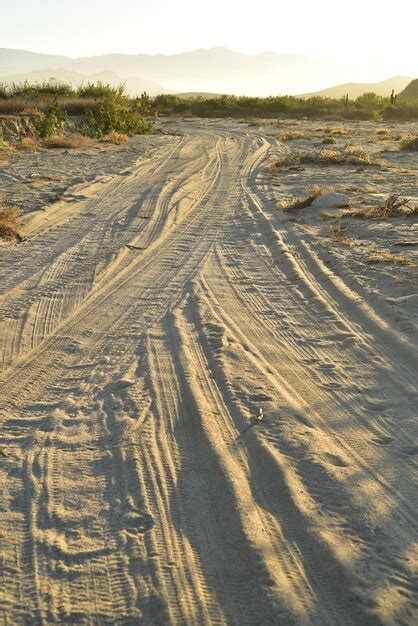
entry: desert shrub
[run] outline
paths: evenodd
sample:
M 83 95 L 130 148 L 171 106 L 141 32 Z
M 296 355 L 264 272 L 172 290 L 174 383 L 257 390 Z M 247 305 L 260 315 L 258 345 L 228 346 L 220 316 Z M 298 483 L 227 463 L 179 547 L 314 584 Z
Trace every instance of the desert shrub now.
M 339 149 L 335 148 L 331 149 L 323 149 L 300 153 L 296 152 L 286 155 L 280 158 L 272 165 L 271 172 L 274 173 L 278 170 L 285 167 L 296 167 L 304 164 L 317 165 L 345 165 L 349 164 L 353 165 L 366 166 L 375 165 L 380 166 L 381 162 L 373 158 L 362 149 L 356 146 L 346 146 L 345 148 Z
M 337 142 L 334 136 L 327 136 L 323 138 L 321 143 L 324 144 L 336 144 Z
M 290 200 L 285 199 L 279 202 L 277 209 L 284 212 L 291 212 L 291 211 L 305 208 L 310 207 L 314 200 L 329 191 L 328 188 L 317 185 L 314 185 L 307 190 L 307 196 L 303 198 L 299 198 Z
M 305 134 L 304 132 L 297 130 L 288 130 L 290 131 L 286 131 L 279 133 L 275 135 L 279 140 L 284 141 L 290 141 L 300 139 L 306 139 L 308 138 Z
M 18 148 L 22 149 L 33 150 L 37 151 L 41 149 L 41 146 L 39 140 L 34 137 L 22 137 L 19 142 L 18 144 Z
M 404 266 L 412 266 L 415 264 L 407 257 L 399 255 L 395 255 L 382 250 L 376 246 L 372 246 L 370 250 L 371 254 L 368 260 L 368 263 L 373 264 L 383 263 L 387 263 Z
M 18 219 L 19 209 L 15 206 L 4 206 L 0 205 L 0 237 L 6 240 L 12 240 L 14 239 L 19 241 L 23 240 L 18 230 Z
M 409 200 L 400 194 L 390 194 L 382 205 L 369 207 L 352 207 L 331 212 L 325 211 L 321 212 L 321 216 L 325 219 L 332 220 L 340 220 L 344 218 L 377 219 L 386 219 L 402 217 L 409 217 L 418 215 L 418 205 L 411 204 Z
M 129 136 L 148 133 L 153 130 L 153 125 L 145 118 L 147 109 L 146 98 L 139 98 L 131 102 L 117 102 L 111 99 L 107 99 L 99 103 L 94 107 L 85 110 L 79 128 L 82 133 L 91 137 L 102 138 L 113 132 L 124 134 Z
M 112 131 L 107 135 L 103 137 L 103 141 L 105 141 L 119 145 L 123 144 L 127 142 L 129 138 L 126 134 L 115 132 L 117 131 Z
M 42 138 L 46 138 L 51 137 L 57 134 L 58 129 L 62 127 L 67 117 L 67 113 L 58 107 L 56 103 L 51 107 L 44 113 L 41 116 L 37 121 L 36 125 L 38 133 Z
M 416 136 L 409 135 L 401 138 L 399 145 L 399 149 L 402 151 L 418 151 L 418 137 Z
M 365 94 L 356 100 L 345 101 L 329 98 L 315 97 L 304 99 L 293 96 L 278 96 L 262 98 L 239 96 L 221 96 L 209 98 L 184 97 L 162 94 L 153 99 L 153 107 L 165 113 L 185 113 L 202 117 L 255 117 L 260 118 L 277 117 L 293 119 L 301 119 L 305 117 L 309 119 L 322 118 L 357 120 L 371 120 L 383 118 L 391 119 L 418 119 L 418 101 L 409 101 L 402 104 L 391 105 L 389 98 L 384 98 L 375 94 Z
M 347 231 L 347 227 L 342 225 L 338 220 L 328 228 L 328 234 L 330 238 L 339 243 L 350 246 L 353 245 L 353 239 L 348 235 Z
M 47 148 L 52 149 L 66 148 L 71 149 L 87 147 L 91 146 L 93 142 L 91 138 L 84 136 L 70 136 L 66 137 L 62 136 L 55 136 L 44 139 L 43 145 Z

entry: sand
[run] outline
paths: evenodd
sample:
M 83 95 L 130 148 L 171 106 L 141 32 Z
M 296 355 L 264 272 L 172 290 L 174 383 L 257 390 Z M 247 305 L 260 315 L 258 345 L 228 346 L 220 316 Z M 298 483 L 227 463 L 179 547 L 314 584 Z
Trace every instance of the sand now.
M 289 144 L 272 135 L 272 124 L 187 120 L 180 124 L 181 135 L 137 138 L 124 147 L 11 156 L 0 172 L 3 194 L 25 208 L 22 244 L 0 247 L 2 281 L 1 322 L 3 372 L 0 449 L 2 558 L 1 619 L 3 624 L 163 624 L 306 625 L 415 624 L 418 620 L 416 317 L 416 218 L 399 218 L 389 221 L 349 220 L 349 234 L 357 243 L 349 246 L 327 235 L 329 223 L 310 207 L 291 214 L 276 210 L 282 198 L 301 194 L 308 183 L 327 184 L 358 201 L 366 194 L 362 185 L 376 184 L 383 197 L 401 181 L 402 191 L 413 198 L 415 157 L 394 151 L 381 156 L 382 144 L 368 145 L 390 164 L 357 172 L 355 167 L 290 170 L 271 175 L 270 165 L 279 156 L 315 143 L 304 139 Z M 369 264 L 370 246 L 380 244 L 393 251 L 393 241 L 409 241 L 399 249 L 411 265 Z M 352 127 L 353 135 L 366 146 L 374 128 L 365 124 Z M 57 176 L 55 192 L 39 176 Z M 32 198 L 29 175 L 38 181 Z M 378 198 L 368 190 L 370 204 Z

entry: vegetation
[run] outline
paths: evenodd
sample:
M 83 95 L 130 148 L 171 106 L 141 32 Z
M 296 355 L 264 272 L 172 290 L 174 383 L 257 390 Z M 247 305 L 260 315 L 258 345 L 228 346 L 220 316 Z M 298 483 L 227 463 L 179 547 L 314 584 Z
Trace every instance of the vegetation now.
M 151 112 L 150 100 L 146 94 L 142 94 L 142 96 L 133 100 L 120 100 L 107 97 L 102 101 L 98 103 L 95 107 L 86 109 L 79 127 L 82 134 L 97 138 L 102 138 L 112 133 L 123 134 L 129 136 L 151 132 L 153 126 L 147 119 Z
M 115 86 L 99 82 L 84 84 L 77 88 L 62 83 L 52 82 L 32 85 L 28 83 L 6 85 L 0 85 L 0 113 L 31 116 L 35 121 L 36 133 L 44 142 L 47 147 L 80 147 L 87 144 L 79 138 L 67 137 L 65 132 L 67 119 L 70 114 L 82 119 L 72 121 L 79 134 L 92 138 L 109 137 L 111 141 L 122 143 L 125 137 L 152 132 L 154 127 L 150 119 L 155 114 L 149 98 L 144 92 L 140 97 L 132 99 L 127 96 L 123 85 Z
M 52 137 L 57 134 L 58 130 L 62 128 L 67 118 L 67 113 L 58 107 L 57 101 L 47 111 L 40 116 L 37 122 L 37 129 L 38 133 L 41 138 L 47 138 Z
M 71 149 L 87 147 L 91 146 L 93 142 L 89 137 L 79 136 L 54 136 L 48 138 L 44 140 L 43 145 L 47 148 L 51 149 L 62 148 Z
M 278 205 L 278 209 L 284 212 L 288 212 L 309 207 L 315 199 L 328 192 L 328 188 L 317 185 L 315 185 L 307 190 L 307 195 L 306 197 L 293 200 L 282 200 Z
M 397 101 L 390 97 L 385 98 L 369 92 L 354 100 L 314 97 L 307 99 L 290 96 L 275 96 L 264 98 L 228 95 L 216 97 L 181 97 L 170 94 L 162 94 L 149 101 L 149 112 L 161 112 L 165 114 L 188 114 L 201 117 L 226 117 L 270 118 L 275 117 L 303 119 L 304 118 L 365 119 L 385 120 L 398 119 L 418 120 L 418 99 L 405 97 Z M 52 105 L 51 100 L 58 100 L 60 108 L 70 115 L 81 115 L 86 108 L 93 109 L 99 102 L 108 101 L 125 105 L 132 101 L 127 97 L 123 84 L 114 86 L 100 82 L 94 83 L 85 83 L 77 87 L 64 83 L 52 80 L 47 82 L 33 84 L 25 83 L 8 85 L 0 84 L 0 113 L 21 113 L 28 110 L 36 110 L 44 112 Z
M 397 265 L 406 266 L 413 266 L 414 264 L 412 260 L 407 257 L 399 255 L 395 255 L 382 250 L 375 245 L 370 250 L 371 254 L 368 260 L 369 264 L 385 263 L 389 263 Z
M 329 237 L 335 241 L 341 244 L 349 246 L 353 245 L 353 238 L 347 235 L 347 230 L 346 226 L 341 225 L 339 221 L 329 227 L 328 232 Z
M 392 103 L 390 97 L 384 98 L 373 93 L 365 94 L 354 100 L 314 97 L 305 99 L 289 96 L 282 96 L 263 98 L 240 96 L 222 96 L 214 98 L 186 98 L 164 93 L 153 99 L 153 107 L 165 114 L 190 114 L 200 117 L 231 117 L 266 118 L 279 117 L 300 119 L 304 118 L 313 119 L 317 118 L 366 119 L 376 120 L 381 119 L 418 119 L 418 99 L 406 99 L 399 103 Z
M 7 240 L 17 240 L 21 242 L 22 238 L 18 230 L 18 222 L 17 220 L 19 211 L 16 206 L 6 206 L 0 205 L 0 238 Z
M 344 218 L 379 219 L 387 219 L 399 217 L 409 217 L 418 215 L 418 206 L 410 204 L 409 201 L 400 194 L 390 194 L 383 205 L 372 207 L 352 207 L 331 212 L 325 211 L 321 212 L 321 216 L 326 219 L 335 220 L 340 220 Z
M 375 159 L 364 151 L 362 148 L 355 146 L 347 146 L 340 149 L 327 149 L 315 150 L 304 152 L 295 152 L 284 156 L 280 158 L 272 165 L 272 174 L 283 168 L 290 167 L 298 167 L 304 164 L 317 165 L 344 165 L 348 164 L 362 166 L 368 166 L 373 165 L 380 166 L 381 162 Z
M 418 151 L 418 137 L 410 135 L 401 138 L 399 146 L 399 149 L 403 151 Z

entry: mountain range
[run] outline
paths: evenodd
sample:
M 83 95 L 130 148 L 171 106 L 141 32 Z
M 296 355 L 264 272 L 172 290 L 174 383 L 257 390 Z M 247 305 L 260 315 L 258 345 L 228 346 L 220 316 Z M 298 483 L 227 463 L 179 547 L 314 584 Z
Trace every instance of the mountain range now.
M 412 81 L 412 77 L 396 76 L 383 81 L 374 83 L 344 83 L 315 92 L 310 93 L 300 94 L 300 97 L 307 98 L 318 96 L 318 97 L 341 98 L 348 94 L 350 99 L 354 99 L 365 93 L 373 92 L 380 96 L 389 96 L 393 88 L 396 95 L 403 90 Z
M 117 86 L 123 83 L 128 95 L 133 96 L 138 95 L 145 91 L 152 96 L 168 91 L 163 86 L 153 81 L 140 78 L 132 77 L 124 78 L 112 71 L 103 71 L 92 74 L 83 74 L 70 70 L 49 68 L 29 71 L 30 72 L 8 75 L 0 78 L 0 82 L 7 84 L 15 83 L 19 84 L 26 81 L 30 83 L 39 83 L 52 81 L 61 82 L 77 86 L 83 83 L 95 83 L 100 82 Z
M 249 55 L 219 47 L 191 51 L 173 55 L 125 54 L 114 54 L 77 58 L 0 48 L 0 82 L 47 80 L 52 77 L 76 84 L 83 81 L 126 82 L 128 92 L 133 95 L 145 90 L 153 96 L 157 93 L 194 92 L 208 92 L 265 96 L 269 95 L 298 94 L 341 82 L 354 76 L 363 77 L 366 63 L 322 60 L 303 55 L 266 52 L 261 54 Z M 396 77 L 381 88 L 386 91 L 403 89 L 413 78 Z M 348 94 L 353 97 L 349 89 L 357 89 L 357 84 L 346 83 L 334 89 L 342 89 L 342 95 Z M 372 90 L 369 84 L 363 85 L 359 89 Z M 366 70 L 372 74 L 373 70 L 371 65 Z

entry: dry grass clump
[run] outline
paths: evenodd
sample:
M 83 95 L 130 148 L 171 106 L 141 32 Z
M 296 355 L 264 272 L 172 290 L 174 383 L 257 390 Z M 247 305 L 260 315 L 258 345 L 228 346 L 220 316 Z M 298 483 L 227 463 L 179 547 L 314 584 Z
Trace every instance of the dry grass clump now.
M 18 148 L 23 149 L 39 151 L 41 149 L 41 145 L 39 141 L 34 137 L 22 137 L 18 144 L 17 145 Z
M 376 218 L 385 219 L 400 217 L 410 217 L 418 214 L 418 205 L 411 205 L 407 199 L 398 194 L 390 194 L 383 205 L 374 207 L 354 207 L 332 212 L 325 211 L 321 212 L 321 216 L 325 219 L 332 220 L 338 220 L 349 217 L 351 218 L 372 219 Z
M 336 144 L 337 142 L 334 136 L 327 136 L 323 138 L 321 143 L 324 144 Z
M 349 132 L 346 128 L 336 126 L 332 127 L 327 127 L 323 129 L 325 133 L 329 135 L 340 136 L 346 136 L 350 133 Z
M 309 137 L 305 135 L 305 133 L 299 130 L 288 130 L 290 131 L 286 131 L 279 133 L 275 134 L 276 138 L 282 141 L 290 141 L 300 139 L 309 139 Z
M 269 123 L 268 120 L 259 118 L 256 118 L 249 122 L 248 121 L 248 126 L 251 127 L 257 127 L 262 126 L 267 124 L 265 123 Z
M 10 152 L 14 152 L 15 150 L 15 149 L 12 145 L 7 142 L 3 140 L 2 141 L 0 136 L 0 152 L 6 152 L 4 153 Z
M 280 211 L 284 212 L 288 212 L 309 207 L 315 199 L 324 194 L 328 192 L 328 190 L 326 187 L 322 187 L 318 185 L 314 185 L 307 190 L 308 195 L 304 198 L 295 199 L 295 200 L 284 199 L 279 202 L 277 207 Z
M 91 146 L 93 142 L 91 138 L 84 136 L 73 136 L 69 137 L 59 136 L 47 138 L 43 141 L 43 144 L 46 148 L 53 149 L 65 148 L 70 149 L 83 148 Z
M 18 217 L 19 211 L 18 207 L 14 206 L 6 206 L 0 205 L 0 238 L 7 240 L 16 240 L 21 241 L 22 239 L 18 229 Z
M 400 141 L 399 146 L 399 150 L 404 151 L 418 151 L 418 137 L 410 135 L 401 138 Z
M 109 133 L 103 138 L 103 141 L 109 142 L 114 144 L 119 145 L 126 143 L 127 143 L 128 139 L 129 139 L 128 135 L 114 131 L 113 131 Z
M 377 139 L 386 140 L 393 138 L 393 136 L 392 132 L 389 128 L 381 127 L 383 128 L 379 128 L 376 130 L 376 134 L 379 138 Z
M 409 258 L 404 256 L 394 255 L 380 249 L 376 246 L 372 246 L 371 250 L 370 248 L 371 255 L 368 260 L 368 263 L 373 264 L 384 263 L 388 263 L 405 266 L 412 266 L 415 264 Z
M 339 221 L 332 225 L 328 229 L 328 234 L 330 238 L 339 243 L 350 246 L 353 244 L 353 238 L 347 235 L 347 227 L 342 225 Z
M 361 148 L 356 146 L 347 146 L 340 149 L 321 149 L 317 151 L 299 153 L 295 153 L 279 158 L 272 167 L 273 171 L 285 167 L 299 166 L 303 164 L 320 165 L 344 165 L 349 164 L 354 165 L 367 166 L 374 165 L 381 166 L 380 162 L 374 159 Z

